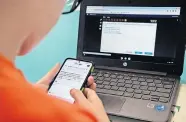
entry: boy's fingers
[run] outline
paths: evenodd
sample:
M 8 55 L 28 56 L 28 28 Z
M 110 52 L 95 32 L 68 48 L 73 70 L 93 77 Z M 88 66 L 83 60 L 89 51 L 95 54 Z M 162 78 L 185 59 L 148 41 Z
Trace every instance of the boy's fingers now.
M 94 83 L 90 86 L 90 90 L 91 89 L 95 91 L 96 91 L 96 83 Z
M 90 89 L 95 90 L 96 90 L 96 84 L 93 77 L 91 75 L 88 79 L 88 81 L 87 85 L 88 85 Z
M 84 94 L 91 103 L 92 101 L 92 103 L 98 100 L 99 100 L 99 98 L 94 90 L 87 88 L 84 90 Z
M 83 105 L 87 104 L 87 100 L 84 95 L 80 90 L 72 89 L 70 92 L 71 96 L 74 98 L 75 102 L 76 103 L 77 103 L 83 106 Z
M 51 70 L 51 71 L 48 72 L 42 79 L 37 82 L 38 84 L 42 84 L 49 85 L 50 83 L 53 79 L 59 70 L 60 68 L 60 64 L 59 63 L 55 65 Z
M 95 79 L 91 76 L 89 76 L 87 85 L 90 86 L 94 83 L 95 83 L 94 80 Z

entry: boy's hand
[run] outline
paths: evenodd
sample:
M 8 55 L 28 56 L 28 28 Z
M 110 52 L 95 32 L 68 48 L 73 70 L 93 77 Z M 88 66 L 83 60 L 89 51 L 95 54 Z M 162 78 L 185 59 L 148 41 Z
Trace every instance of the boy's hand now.
M 60 68 L 61 65 L 59 63 L 55 65 L 46 75 L 35 84 L 36 86 L 37 87 L 38 87 L 44 90 L 45 91 L 47 91 L 50 83 L 58 72 Z
M 74 90 L 76 89 L 71 90 L 71 95 L 75 100 L 75 104 L 77 104 L 84 108 L 85 109 L 93 113 L 98 120 L 98 122 L 110 122 L 110 121 L 106 113 L 101 100 L 99 98 L 94 90 L 87 88 L 84 90 L 84 94 L 79 90 Z
M 57 64 L 55 64 L 57 65 L 53 67 L 51 71 L 50 71 L 40 80 L 35 84 L 36 86 L 37 87 L 38 87 L 44 90 L 45 91 L 47 91 L 49 87 L 49 85 L 58 72 L 61 66 L 59 63 Z M 86 85 L 90 86 L 88 87 L 94 90 L 96 89 L 96 85 L 92 76 L 90 76 L 88 80 L 88 84 Z

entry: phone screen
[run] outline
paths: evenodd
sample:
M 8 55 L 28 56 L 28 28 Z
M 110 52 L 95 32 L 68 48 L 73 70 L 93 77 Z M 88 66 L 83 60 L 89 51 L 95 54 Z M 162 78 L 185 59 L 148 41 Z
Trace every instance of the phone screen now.
M 92 67 L 92 63 L 88 62 L 80 61 L 73 59 L 67 59 L 63 65 L 57 76 L 54 80 L 48 92 L 49 95 L 52 95 L 67 101 L 71 103 L 75 102 L 74 101 L 70 94 L 70 90 L 74 88 L 77 89 L 81 89 L 81 88 L 85 81 Z

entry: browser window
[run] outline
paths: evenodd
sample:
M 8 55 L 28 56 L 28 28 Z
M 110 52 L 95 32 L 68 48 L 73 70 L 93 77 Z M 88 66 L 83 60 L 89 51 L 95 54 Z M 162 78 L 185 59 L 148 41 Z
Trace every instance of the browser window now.
M 143 55 L 154 56 L 155 46 L 156 35 L 157 27 L 157 23 L 147 23 L 127 22 L 103 22 L 101 42 L 101 52 L 107 52 L 113 53 L 126 54 Z

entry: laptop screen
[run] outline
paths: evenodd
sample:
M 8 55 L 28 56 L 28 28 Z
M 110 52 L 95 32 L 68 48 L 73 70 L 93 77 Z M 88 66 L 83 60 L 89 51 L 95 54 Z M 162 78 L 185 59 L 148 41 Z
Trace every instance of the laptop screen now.
M 131 61 L 135 61 L 150 62 L 161 63 L 174 64 L 176 56 L 176 48 L 178 44 L 179 34 L 180 36 L 181 19 L 180 17 L 181 7 L 131 7 L 97 6 L 87 6 L 86 10 L 84 39 L 83 48 L 83 55 L 87 57 L 92 57 L 107 58 Z

